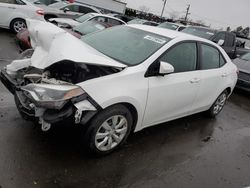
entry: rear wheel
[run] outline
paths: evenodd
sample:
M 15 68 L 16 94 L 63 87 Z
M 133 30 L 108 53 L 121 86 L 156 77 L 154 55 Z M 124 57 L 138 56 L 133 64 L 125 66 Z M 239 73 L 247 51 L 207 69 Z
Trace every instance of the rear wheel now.
M 222 92 L 211 107 L 207 112 L 207 114 L 211 117 L 215 117 L 220 113 L 224 106 L 228 97 L 228 93 L 226 90 Z
M 125 106 L 121 105 L 117 105 L 106 109 L 93 118 L 87 131 L 85 137 L 85 143 L 91 153 L 99 155 L 104 155 L 110 153 L 115 150 L 125 142 L 131 130 L 133 119 L 132 121 L 132 116 L 129 110 Z
M 12 20 L 10 24 L 10 29 L 15 33 L 17 33 L 22 30 L 26 28 L 27 28 L 27 26 L 25 20 L 20 18 L 15 18 L 17 19 Z

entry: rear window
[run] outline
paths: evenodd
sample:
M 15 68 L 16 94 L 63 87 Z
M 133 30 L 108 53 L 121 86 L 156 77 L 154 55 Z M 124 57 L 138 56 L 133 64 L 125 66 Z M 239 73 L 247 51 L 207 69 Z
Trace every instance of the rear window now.
M 171 23 L 163 23 L 158 26 L 159 27 L 164 28 L 172 30 L 177 30 L 178 27 L 179 26 Z
M 76 21 L 80 22 L 81 23 L 86 21 L 95 16 L 94 15 L 94 14 L 89 13 L 87 14 L 86 14 L 77 18 L 76 17 Z
M 184 29 L 180 32 L 182 32 L 193 35 L 197 36 L 202 38 L 209 39 L 213 36 L 214 36 L 215 32 L 214 30 L 207 28 L 200 28 L 192 27 L 188 27 Z

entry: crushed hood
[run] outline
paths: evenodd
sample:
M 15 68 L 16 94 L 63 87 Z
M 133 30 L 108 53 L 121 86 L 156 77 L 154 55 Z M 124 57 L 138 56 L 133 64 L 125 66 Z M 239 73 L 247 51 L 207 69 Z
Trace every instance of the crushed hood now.
M 28 28 L 30 34 L 31 44 L 34 49 L 34 52 L 31 58 L 31 66 L 41 69 L 48 67 L 53 64 L 64 60 L 68 60 L 80 63 L 107 66 L 123 68 L 127 66 L 108 57 L 101 53 L 96 50 L 75 37 L 64 30 L 50 23 L 34 20 L 28 19 L 26 20 Z
M 54 21 L 58 23 L 67 24 L 73 27 L 74 27 L 80 24 L 80 23 L 75 20 L 68 18 L 52 18 L 48 20 L 51 22 L 53 22 Z

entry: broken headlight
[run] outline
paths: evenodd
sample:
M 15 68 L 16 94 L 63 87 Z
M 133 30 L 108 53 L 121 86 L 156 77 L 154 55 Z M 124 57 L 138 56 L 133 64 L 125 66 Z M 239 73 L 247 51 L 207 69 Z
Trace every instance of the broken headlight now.
M 80 96 L 81 95 L 85 93 L 79 86 L 71 85 L 61 85 L 41 84 L 29 84 L 21 88 L 25 93 L 25 95 L 31 99 L 37 107 L 41 107 L 51 109 L 61 109 L 68 100 L 74 97 Z

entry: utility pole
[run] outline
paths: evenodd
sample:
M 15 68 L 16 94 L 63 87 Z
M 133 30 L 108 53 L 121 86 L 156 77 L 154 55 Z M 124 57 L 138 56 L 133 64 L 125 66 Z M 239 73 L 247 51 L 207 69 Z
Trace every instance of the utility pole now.
M 161 16 L 162 19 L 163 15 L 167 1 L 168 0 L 163 0 L 164 2 L 162 11 Z
M 186 25 L 187 23 L 187 19 L 188 15 L 190 15 L 189 11 L 190 9 L 190 5 L 189 3 L 186 11 L 185 20 Z

